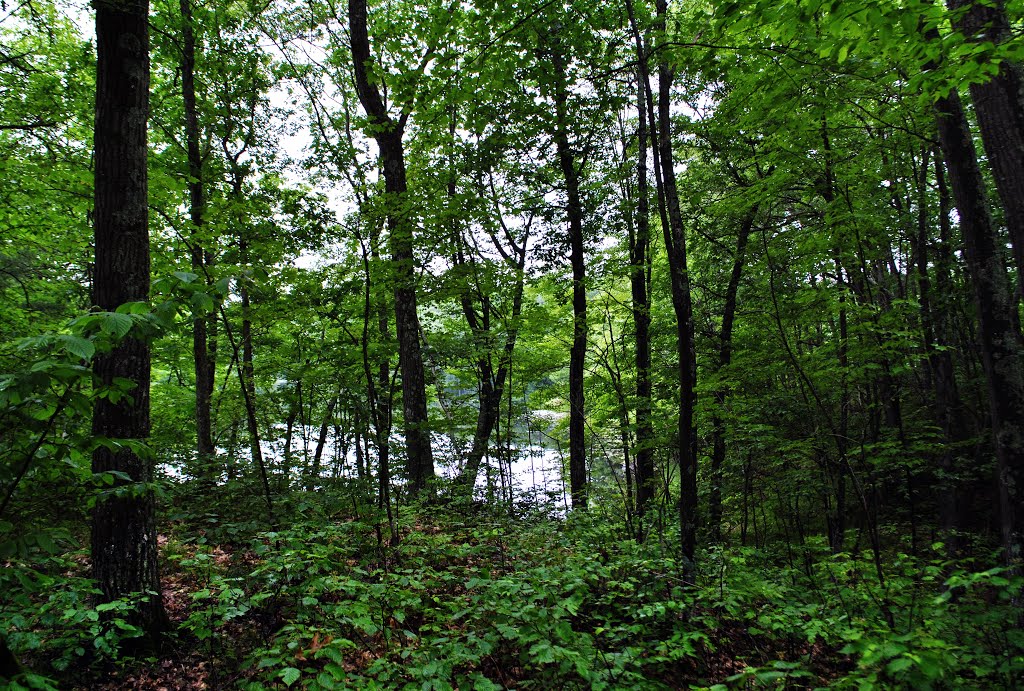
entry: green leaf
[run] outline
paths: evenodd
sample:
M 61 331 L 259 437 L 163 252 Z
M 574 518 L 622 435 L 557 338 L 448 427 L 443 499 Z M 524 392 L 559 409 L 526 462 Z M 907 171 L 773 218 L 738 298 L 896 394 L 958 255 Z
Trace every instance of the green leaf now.
M 281 671 L 279 675 L 285 685 L 290 687 L 293 684 L 301 677 L 301 672 L 299 669 L 292 667 L 287 667 Z
M 189 272 L 179 271 L 173 273 L 174 277 L 179 279 L 183 283 L 187 284 L 195 282 L 199 278 L 198 274 L 193 273 Z
M 90 360 L 95 353 L 95 346 L 91 341 L 76 335 L 65 334 L 59 337 L 65 350 L 69 353 L 85 360 Z
M 133 302 L 129 302 L 118 306 L 115 312 L 119 314 L 146 314 L 150 312 L 150 307 L 148 303 L 144 301 L 137 301 Z
M 891 661 L 886 667 L 886 671 L 888 674 L 895 675 L 913 666 L 914 662 L 913 660 L 907 657 L 900 657 Z
M 194 308 L 197 312 L 204 313 L 208 313 L 214 311 L 215 304 L 212 298 L 207 293 L 197 292 L 192 295 L 191 301 Z
M 111 334 L 118 338 L 122 338 L 130 331 L 133 322 L 130 316 L 125 314 L 113 313 L 107 313 L 104 317 L 101 323 L 101 329 L 103 333 Z
M 59 550 L 53 539 L 48 533 L 41 532 L 36 534 L 35 539 L 38 546 L 45 552 L 49 554 L 57 554 Z

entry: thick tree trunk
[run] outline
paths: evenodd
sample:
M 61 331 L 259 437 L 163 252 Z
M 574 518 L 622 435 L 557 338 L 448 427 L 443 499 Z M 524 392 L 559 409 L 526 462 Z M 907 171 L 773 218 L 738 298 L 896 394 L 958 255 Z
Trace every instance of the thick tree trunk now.
M 390 248 L 392 257 L 396 323 L 402 379 L 403 405 L 409 486 L 413 495 L 424 493 L 435 476 L 428 418 L 424 366 L 419 337 L 420 333 L 415 286 L 415 268 L 413 248 L 413 226 L 409 212 L 404 206 L 408 202 L 406 172 L 402 139 L 406 114 L 396 121 L 389 116 L 378 88 L 370 80 L 366 66 L 371 61 L 366 0 L 350 0 L 348 5 L 352 55 L 357 90 L 360 101 L 374 128 L 373 135 L 378 144 L 385 181 Z
M 1017 563 L 1021 556 L 1021 521 L 1024 517 L 1021 501 L 1024 496 L 1024 378 L 1009 286 L 997 236 L 991 220 L 982 177 L 970 131 L 957 93 L 953 91 L 936 102 L 939 139 L 946 162 L 964 244 L 964 255 L 972 281 L 978 317 L 978 335 L 983 365 L 987 380 L 992 431 L 997 460 L 1001 531 L 1006 558 L 1009 563 Z
M 996 188 L 1004 210 L 1005 220 L 1011 241 L 1019 282 L 1024 279 L 1024 77 L 1019 64 L 1011 61 L 1001 61 L 997 74 L 988 81 L 970 85 L 970 91 L 984 147 L 993 175 Z M 956 12 L 955 25 L 969 40 L 1001 44 L 1013 38 L 1003 0 L 947 0 L 950 9 Z
M 93 305 L 109 312 L 128 302 L 148 301 L 150 276 L 148 221 L 147 138 L 149 71 L 148 0 L 96 0 L 97 68 L 95 127 L 95 196 L 94 219 L 95 257 Z M 92 454 L 93 473 L 121 472 L 136 486 L 100 495 L 92 515 L 92 571 L 105 602 L 123 598 L 138 598 L 130 620 L 143 631 L 133 647 L 142 650 L 157 648 L 167 620 L 161 599 L 153 492 L 148 485 L 153 479 L 153 464 L 124 445 L 115 450 L 103 444 Z M 96 355 L 93 372 L 100 386 L 110 386 L 117 377 L 134 382 L 131 390 L 121 399 L 96 398 L 91 432 L 97 438 L 143 442 L 149 435 L 150 352 L 148 344 L 128 336 L 110 352 Z
M 658 133 L 658 144 L 665 206 L 669 224 L 664 230 L 671 277 L 672 299 L 677 325 L 677 344 L 679 379 L 678 422 L 677 438 L 679 448 L 680 484 L 679 518 L 681 533 L 681 553 L 687 569 L 692 569 L 695 564 L 698 499 L 697 488 L 697 438 L 694 419 L 696 375 L 695 335 L 687 260 L 686 240 L 680 208 L 675 173 L 671 134 L 671 89 L 673 74 L 666 59 L 659 61 Z M 657 0 L 658 29 L 664 30 L 668 0 Z

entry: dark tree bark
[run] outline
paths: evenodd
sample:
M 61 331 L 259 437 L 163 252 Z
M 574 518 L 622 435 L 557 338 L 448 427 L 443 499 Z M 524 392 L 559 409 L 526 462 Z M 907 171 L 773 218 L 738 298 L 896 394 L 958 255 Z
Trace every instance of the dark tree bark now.
M 179 0 L 182 19 L 182 67 L 181 85 L 185 116 L 185 132 L 189 177 L 188 187 L 192 234 L 190 251 L 192 268 L 199 276 L 205 276 L 210 259 L 203 247 L 202 229 L 204 224 L 205 202 L 203 183 L 203 164 L 199 141 L 200 137 L 195 86 L 196 45 L 191 0 Z M 215 452 L 212 430 L 212 396 L 214 387 L 215 365 L 209 348 L 208 319 L 205 314 L 193 318 L 193 353 L 195 372 L 195 397 L 197 448 L 200 476 L 207 480 L 211 479 Z
M 999 247 L 999 239 L 992 224 L 982 176 L 970 131 L 957 93 L 953 91 L 936 102 L 938 133 L 960 222 L 966 263 L 972 280 L 978 323 L 978 340 L 987 381 L 992 431 L 997 460 L 1001 531 L 1006 560 L 1011 564 L 1019 562 L 1022 532 L 1020 523 L 1024 515 L 1021 501 L 1024 493 L 1024 378 L 1008 280 Z
M 340 395 L 340 391 L 328 401 L 328 405 L 320 428 L 314 453 L 312 464 L 307 473 L 306 484 L 306 491 L 313 491 L 320 476 L 322 464 L 322 457 L 326 442 L 330 425 L 334 419 L 334 414 Z M 336 437 L 335 441 L 336 445 L 340 441 Z
M 378 249 L 379 231 L 373 230 L 370 235 L 368 248 L 363 238 L 359 237 L 365 281 L 363 300 L 362 330 L 358 339 L 352 339 L 360 345 L 364 375 L 367 387 L 367 405 L 372 431 L 373 442 L 377 450 L 378 472 L 378 510 L 387 517 L 391 544 L 398 544 L 399 536 L 391 504 L 390 469 L 390 437 L 392 426 L 392 382 L 390 376 L 390 360 L 384 353 L 374 363 L 370 354 L 370 325 L 376 318 L 376 329 L 382 343 L 389 343 L 391 339 L 389 330 L 388 307 L 386 299 L 378 300 L 375 307 L 371 298 L 371 290 L 375 277 L 371 269 L 371 260 L 375 263 L 380 262 L 380 253 Z M 378 530 L 378 540 L 383 541 L 382 535 Z
M 479 380 L 478 415 L 471 448 L 464 468 L 456 481 L 462 495 L 471 497 L 482 459 L 487 453 L 490 437 L 499 420 L 500 403 L 505 387 L 518 334 L 516 323 L 521 313 L 525 278 L 524 270 L 526 254 L 526 240 L 521 247 L 513 249 L 518 253 L 515 265 L 518 274 L 513 296 L 511 321 L 496 371 L 493 367 L 491 353 L 481 352 L 477 358 L 477 371 Z M 467 292 L 462 295 L 463 314 L 480 347 L 484 347 L 490 333 L 489 313 L 491 308 L 486 297 L 480 302 L 484 320 L 477 319 L 476 311 Z
M 0 633 L 0 681 L 10 680 L 17 676 L 27 671 L 10 649 L 4 636 Z
M 265 477 L 265 462 L 260 441 L 260 435 L 255 404 L 256 394 L 254 375 L 254 350 L 252 332 L 252 311 L 247 279 L 243 278 L 240 282 L 239 289 L 242 315 L 241 334 L 241 352 L 238 371 L 240 376 L 244 404 L 246 411 L 246 419 L 251 458 Z M 243 264 L 248 262 L 248 244 L 243 238 L 240 242 L 240 253 Z M 269 509 L 269 481 L 267 495 Z
M 95 196 L 94 219 L 95 258 L 93 304 L 101 310 L 112 311 L 125 303 L 148 300 L 150 279 L 148 220 L 147 138 L 149 73 L 148 0 L 96 0 L 97 57 L 95 127 Z M 147 484 L 153 480 L 153 463 L 126 446 L 100 445 L 92 456 L 93 473 L 120 472 L 130 478 L 121 492 L 100 495 L 92 515 L 92 571 L 105 602 L 128 597 L 138 598 L 130 620 L 143 631 L 132 647 L 142 650 L 157 648 L 167 621 L 161 597 L 153 492 Z M 148 344 L 129 335 L 110 352 L 96 355 L 93 372 L 99 386 L 111 386 L 116 377 L 134 382 L 129 394 L 115 401 L 106 396 L 95 399 L 92 430 L 94 437 L 139 442 L 149 437 L 150 352 Z
M 573 280 L 573 338 L 570 354 L 569 389 L 570 418 L 569 427 L 570 491 L 573 509 L 587 509 L 588 499 L 585 432 L 584 372 L 587 343 L 587 309 L 583 227 L 583 213 L 576 159 L 569 140 L 568 90 L 565 59 L 556 43 L 550 52 L 554 80 L 555 128 L 554 137 L 559 164 L 564 180 L 567 199 L 566 217 L 569 228 L 568 242 Z
M 971 84 L 970 91 L 985 151 L 992 171 L 996 189 L 1003 207 L 1019 281 L 1024 279 L 1024 76 L 1018 63 L 1004 60 L 1000 63 L 998 73 L 987 82 Z M 954 24 L 968 39 L 976 42 L 989 41 L 999 45 L 1011 39 L 1012 35 L 1004 0 L 947 0 L 949 8 L 955 12 Z
M 833 493 L 831 501 L 826 504 L 826 516 L 830 549 L 836 554 L 843 550 L 846 528 L 846 484 L 847 480 L 850 406 L 848 347 L 848 317 L 847 302 L 849 289 L 848 272 L 844 271 L 842 242 L 839 228 L 833 222 L 833 259 L 839 291 L 839 312 L 837 360 L 840 374 L 839 389 L 839 423 L 832 429 L 836 450 L 835 461 L 825 460 Z M 833 155 L 827 119 L 823 115 L 820 121 L 820 130 L 824 159 L 824 170 L 820 185 L 820 193 L 826 205 L 825 220 L 827 224 L 836 198 L 836 182 L 833 167 Z
M 744 217 L 737 239 L 737 243 L 733 258 L 733 263 L 723 308 L 722 326 L 719 335 L 719 357 L 718 368 L 720 372 L 731 365 L 732 345 L 732 334 L 735 318 L 738 289 L 745 261 L 746 249 L 756 213 L 756 209 Z M 720 387 L 714 392 L 716 411 L 712 418 L 713 440 L 711 470 L 711 484 L 709 502 L 709 516 L 711 539 L 717 543 L 721 538 L 722 504 L 721 500 L 722 470 L 726 454 L 725 424 L 720 411 L 724 409 L 728 395 L 728 387 Z
M 487 453 L 491 434 L 499 423 L 500 405 L 507 380 L 518 335 L 518 321 L 521 315 L 525 282 L 525 265 L 532 218 L 527 223 L 521 242 L 517 243 L 503 218 L 500 205 L 495 198 L 495 213 L 510 249 L 506 249 L 495 233 L 490 233 L 492 243 L 507 265 L 516 274 L 511 315 L 503 348 L 499 355 L 497 370 L 494 369 L 491 348 L 491 303 L 489 297 L 478 288 L 480 311 L 479 317 L 468 279 L 470 274 L 475 274 L 476 259 L 466 260 L 465 252 L 468 247 L 459 230 L 457 217 L 453 216 L 451 232 L 454 248 L 453 265 L 470 271 L 460 295 L 460 301 L 463 313 L 474 339 L 478 380 L 479 384 L 477 420 L 471 448 L 464 467 L 456 481 L 456 490 L 466 498 L 472 497 L 481 462 Z M 457 182 L 453 168 L 448 187 L 449 203 L 455 199 Z M 450 134 L 454 139 L 456 122 L 453 112 Z
M 348 13 L 355 80 L 359 99 L 373 127 L 373 135 L 378 145 L 385 182 L 390 248 L 392 256 L 396 323 L 402 383 L 407 465 L 411 493 L 415 495 L 424 492 L 434 477 L 434 470 L 428 420 L 424 367 L 419 337 L 420 327 L 417 311 L 413 246 L 413 226 L 407 208 L 407 185 L 403 141 L 403 135 L 408 112 L 404 112 L 397 121 L 389 116 L 381 94 L 367 72 L 371 59 L 367 20 L 366 0 L 349 0 Z
M 300 413 L 302 405 L 302 381 L 301 378 L 296 381 L 294 393 L 289 403 L 289 411 L 286 421 L 286 427 L 283 451 L 283 464 L 282 473 L 287 478 L 290 474 L 292 466 L 292 447 L 294 436 L 294 431 L 296 420 L 300 418 Z
M 929 244 L 930 212 L 927 198 L 928 154 L 926 149 L 921 158 L 921 169 L 917 176 L 917 231 L 913 243 L 913 254 L 916 258 L 916 264 L 922 331 L 928 367 L 927 372 L 934 395 L 933 409 L 936 421 L 945 438 L 945 446 L 939 459 L 940 470 L 938 512 L 943 539 L 951 556 L 955 556 L 960 548 L 957 533 L 961 526 L 960 493 L 954 478 L 958 468 L 958 459 L 954 449 L 968 437 L 963 422 L 963 412 L 956 381 L 951 349 L 948 306 L 941 304 L 943 297 L 951 294 L 952 286 L 945 249 L 939 252 L 935 262 L 936 290 L 933 290 L 929 267 Z M 943 162 L 937 154 L 934 164 L 939 197 L 938 219 L 940 226 L 940 242 L 944 245 L 948 238 L 948 205 Z
M 668 224 L 664 231 L 670 270 L 673 308 L 676 316 L 679 381 L 678 422 L 677 438 L 680 468 L 680 493 L 679 512 L 682 556 L 689 570 L 695 565 L 698 498 L 697 491 L 697 437 L 694 419 L 694 409 L 696 402 L 696 359 L 694 327 L 685 235 L 680 208 L 675 172 L 671 133 L 671 89 L 673 74 L 664 56 L 658 64 L 659 82 L 657 144 L 659 150 L 663 192 Z M 664 31 L 667 11 L 667 0 L 657 0 L 658 29 Z
M 637 537 L 641 542 L 644 538 L 644 517 L 654 498 L 657 485 L 654 466 L 652 408 L 650 327 L 651 323 L 649 290 L 650 286 L 651 262 L 649 255 L 650 243 L 650 223 L 648 167 L 648 149 L 650 138 L 648 123 L 650 78 L 644 42 L 638 26 L 632 1 L 626 0 L 626 7 L 637 58 L 637 109 L 638 113 L 637 206 L 635 235 L 631 232 L 629 240 L 631 269 L 630 274 L 632 308 L 635 331 L 636 389 L 636 436 L 635 440 Z

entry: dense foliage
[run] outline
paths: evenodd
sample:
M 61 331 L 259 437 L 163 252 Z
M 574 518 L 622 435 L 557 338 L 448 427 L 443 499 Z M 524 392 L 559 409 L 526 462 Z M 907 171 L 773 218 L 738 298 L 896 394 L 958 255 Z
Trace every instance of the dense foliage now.
M 0 8 L 0 684 L 13 688 L 697 688 L 798 687 L 1017 688 L 1024 677 L 1024 344 L 1020 325 L 1024 250 L 1024 5 L 1018 0 L 816 0 L 424 3 L 311 0 L 32 0 Z M 120 129 L 103 125 L 124 106 L 118 76 L 146 83 Z M 128 16 L 138 35 L 103 39 Z M 127 49 L 150 59 L 110 71 Z

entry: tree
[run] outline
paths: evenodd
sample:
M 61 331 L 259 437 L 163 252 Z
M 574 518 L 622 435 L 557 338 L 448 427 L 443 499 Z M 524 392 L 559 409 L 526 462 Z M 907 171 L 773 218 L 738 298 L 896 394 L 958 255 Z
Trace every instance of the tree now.
M 569 370 L 569 403 L 570 411 L 569 434 L 570 476 L 572 503 L 575 509 L 586 509 L 588 502 L 588 480 L 585 435 L 585 420 L 584 372 L 587 346 L 587 307 L 583 215 L 577 157 L 570 143 L 569 96 L 565 49 L 557 27 L 549 38 L 551 44 L 546 51 L 552 70 L 551 96 L 555 109 L 553 132 L 559 167 L 563 178 L 566 197 L 567 242 L 572 272 L 573 331 Z
M 1013 254 L 1018 274 L 1018 286 L 1024 278 L 1024 78 L 1019 63 L 1012 60 L 1004 59 L 992 65 L 996 72 L 971 83 L 969 87 L 983 141 L 998 195 L 1002 202 L 1006 224 L 1013 247 Z M 948 0 L 949 7 L 954 13 L 954 25 L 972 43 L 990 42 L 998 46 L 1009 41 L 1012 34 L 1004 0 L 985 2 L 974 0 Z
M 433 459 L 427 411 L 426 389 L 415 284 L 414 237 L 411 212 L 408 206 L 406 172 L 403 143 L 404 129 L 411 112 L 411 103 L 403 104 L 403 110 L 396 120 L 389 115 L 380 91 L 370 72 L 372 60 L 368 29 L 367 0 L 349 0 L 348 12 L 353 67 L 359 100 L 370 118 L 371 132 L 379 147 L 381 165 L 384 174 L 389 236 L 393 265 L 395 310 L 401 372 L 408 476 L 412 493 L 419 494 L 426 490 L 434 475 Z
M 203 276 L 213 261 L 212 253 L 204 249 L 205 242 L 202 236 L 206 203 L 204 185 L 203 157 L 200 148 L 200 133 L 195 83 L 196 43 L 192 0 L 180 0 L 180 11 L 182 23 L 181 64 L 181 87 L 185 118 L 185 135 L 189 182 L 188 182 L 190 217 L 193 227 L 190 252 L 192 270 Z M 197 451 L 200 473 L 208 478 L 213 469 L 212 464 L 215 453 L 211 405 L 216 373 L 215 344 L 216 317 L 209 319 L 204 313 L 193 318 L 193 352 L 195 375 L 195 398 Z
M 667 224 L 663 229 L 670 267 L 672 300 L 676 319 L 679 386 L 677 440 L 680 475 L 680 492 L 679 513 L 682 556 L 688 570 L 695 564 L 697 532 L 697 439 L 694 410 L 696 403 L 696 381 L 697 373 L 695 335 L 685 228 L 681 217 L 672 140 L 671 95 L 673 75 L 667 55 L 663 50 L 658 61 L 658 88 L 656 133 L 661 177 L 658 191 L 666 210 Z M 657 0 L 656 5 L 659 31 L 664 32 L 667 27 L 668 0 Z
M 95 197 L 94 220 L 95 262 L 92 300 L 99 310 L 112 311 L 127 303 L 148 301 L 150 273 L 147 191 L 147 134 L 149 77 L 148 0 L 101 0 L 96 3 L 97 71 L 95 138 Z M 117 489 L 100 495 L 92 515 L 92 570 L 105 602 L 137 597 L 131 621 L 143 632 L 136 645 L 141 648 L 157 647 L 166 622 L 159 579 L 152 464 L 142 445 L 149 432 L 150 353 L 148 343 L 131 333 L 108 353 L 97 354 L 93 370 L 97 385 L 92 430 L 98 442 L 92 458 L 92 471 L 99 474 L 117 473 Z M 130 382 L 130 390 L 121 392 L 122 382 Z
M 997 477 L 1003 545 L 1008 563 L 1016 564 L 1021 557 L 1024 512 L 1024 369 L 1005 269 L 991 218 L 981 172 L 967 120 L 956 92 L 951 92 L 936 101 L 938 134 L 949 173 L 964 243 L 966 262 L 971 275 L 978 321 L 978 339 L 987 382 L 992 432 L 998 467 Z

